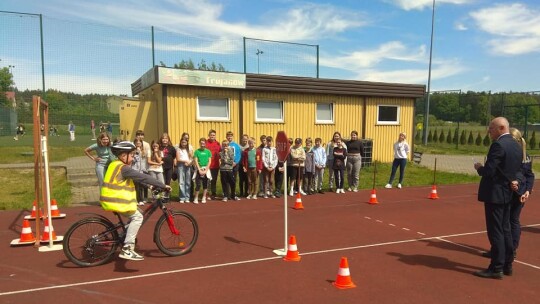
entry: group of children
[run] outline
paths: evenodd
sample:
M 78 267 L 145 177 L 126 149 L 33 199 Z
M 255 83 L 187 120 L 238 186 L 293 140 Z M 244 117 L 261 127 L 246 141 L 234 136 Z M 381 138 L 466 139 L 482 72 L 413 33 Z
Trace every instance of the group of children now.
M 279 161 L 272 136 L 261 136 L 258 147 L 255 138 L 243 135 L 239 143 L 235 142 L 233 132 L 227 132 L 226 139 L 220 142 L 216 138 L 216 130 L 210 130 L 207 138 L 200 138 L 196 150 L 189 142 L 189 133 L 182 133 L 178 145 L 173 146 L 169 136 L 166 132 L 157 140 L 148 143 L 144 141 L 144 131 L 138 130 L 135 135 L 134 143 L 136 150 L 131 166 L 138 171 L 148 174 L 167 185 L 173 180 L 178 180 L 180 203 L 192 202 L 196 204 L 218 199 L 216 187 L 219 176 L 222 188 L 221 201 L 238 200 L 243 197 L 250 199 L 281 197 L 283 181 L 286 180 L 289 196 L 299 193 L 303 195 L 323 193 L 323 178 L 326 167 L 330 170 L 329 182 L 330 192 L 335 185 L 335 193 L 344 193 L 345 171 L 349 176 L 349 191 L 357 191 L 360 166 L 354 173 L 346 167 L 348 153 L 352 152 L 351 156 L 364 154 L 361 141 L 359 146 L 352 141 L 344 142 L 339 132 L 335 132 L 331 141 L 324 146 L 321 138 L 293 139 L 289 137 L 290 152 L 286 162 Z M 145 187 L 137 186 L 137 198 L 140 204 L 144 204 L 147 193 Z M 359 151 L 347 151 L 347 144 L 358 147 Z

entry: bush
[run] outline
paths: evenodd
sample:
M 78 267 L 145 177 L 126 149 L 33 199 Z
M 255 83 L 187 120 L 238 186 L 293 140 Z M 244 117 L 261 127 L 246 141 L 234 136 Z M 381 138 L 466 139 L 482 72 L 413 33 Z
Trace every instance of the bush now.
M 446 142 L 449 144 L 453 143 L 452 142 L 451 130 L 448 130 L 447 136 L 446 138 Z
M 465 145 L 466 143 L 466 139 L 465 130 L 462 130 L 460 138 L 460 143 L 461 145 Z
M 439 142 L 438 141 L 438 132 L 436 128 L 433 134 L 432 141 L 435 143 Z
M 472 133 L 472 131 L 470 131 L 467 142 L 468 145 L 473 145 L 474 143 L 474 137 Z
M 441 131 L 438 139 L 439 143 L 444 143 L 445 139 L 444 131 L 442 129 Z
M 481 146 L 482 142 L 482 137 L 479 131 L 478 134 L 479 135 L 477 135 L 475 143 L 477 146 Z
M 483 145 L 485 146 L 489 146 L 491 143 L 491 139 L 490 139 L 488 134 L 487 133 L 483 139 Z
M 454 132 L 454 135 L 452 141 L 453 144 L 457 144 L 459 139 L 458 136 L 459 138 L 459 130 L 456 128 Z
M 433 139 L 432 132 L 430 129 L 427 140 L 429 144 L 430 143 L 431 143 Z
M 421 135 L 422 131 L 421 130 L 417 130 L 416 133 L 415 138 L 415 142 L 420 142 L 421 140 Z

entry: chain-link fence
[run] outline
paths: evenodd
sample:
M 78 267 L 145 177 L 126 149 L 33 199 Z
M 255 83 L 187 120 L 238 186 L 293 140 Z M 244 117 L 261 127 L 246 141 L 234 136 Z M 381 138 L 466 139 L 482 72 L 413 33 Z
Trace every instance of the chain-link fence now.
M 427 98 L 417 99 L 415 120 L 416 124 L 415 143 L 441 144 L 464 145 L 484 145 L 490 142 L 487 137 L 486 128 L 493 117 L 505 116 L 510 122 L 510 126 L 519 129 L 529 144 L 529 148 L 538 148 L 536 144 L 536 132 L 540 130 L 540 92 L 536 91 L 526 92 L 499 93 L 483 92 L 461 92 L 461 90 L 433 91 L 430 96 L 428 128 L 424 128 L 424 120 Z

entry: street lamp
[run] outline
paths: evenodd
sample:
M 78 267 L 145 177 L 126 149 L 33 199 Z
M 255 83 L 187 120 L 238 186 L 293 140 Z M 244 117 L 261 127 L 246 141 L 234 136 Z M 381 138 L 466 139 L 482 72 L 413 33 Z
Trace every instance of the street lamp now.
M 257 56 L 257 61 L 258 73 L 259 75 L 259 61 L 260 57 L 259 55 L 263 54 L 263 51 L 262 51 L 258 49 L 257 50 L 256 54 Z
M 432 5 L 432 9 L 431 32 L 430 46 L 429 63 L 428 73 L 427 94 L 427 98 L 425 106 L 425 110 L 423 136 L 423 144 L 427 146 L 427 139 L 429 123 L 429 117 L 430 97 L 431 75 L 432 60 L 433 48 L 434 28 L 435 12 L 435 0 L 433 0 Z

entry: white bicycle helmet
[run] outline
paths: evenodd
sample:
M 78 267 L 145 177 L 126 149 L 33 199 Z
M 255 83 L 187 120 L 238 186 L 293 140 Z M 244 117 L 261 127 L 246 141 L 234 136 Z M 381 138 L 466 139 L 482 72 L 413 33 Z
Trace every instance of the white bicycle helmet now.
M 135 150 L 137 148 L 136 147 L 132 142 L 128 141 L 120 141 L 122 142 L 118 142 L 112 145 L 111 150 L 113 154 L 117 156 L 121 153 L 126 152 L 128 153 Z

